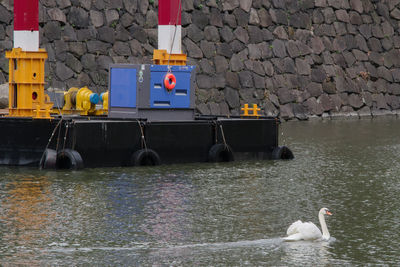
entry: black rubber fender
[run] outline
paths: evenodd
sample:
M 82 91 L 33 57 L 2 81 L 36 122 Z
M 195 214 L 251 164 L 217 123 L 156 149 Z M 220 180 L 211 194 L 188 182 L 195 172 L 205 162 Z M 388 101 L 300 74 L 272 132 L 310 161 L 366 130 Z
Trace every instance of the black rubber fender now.
M 272 152 L 272 159 L 276 160 L 283 159 L 281 160 L 286 160 L 293 159 L 294 157 L 294 155 L 292 151 L 286 146 L 276 146 Z
M 57 156 L 57 152 L 55 150 L 51 149 L 46 149 L 43 154 L 39 164 L 39 169 L 56 169 Z
M 210 148 L 208 158 L 210 163 L 211 162 L 229 162 L 234 161 L 234 156 L 232 148 L 228 145 L 222 144 L 215 144 Z
M 84 167 L 83 160 L 81 156 L 77 151 L 70 149 L 66 149 L 59 151 L 57 154 L 57 161 L 56 168 L 59 169 L 67 169 L 76 170 L 83 169 Z
M 131 158 L 131 165 L 134 166 L 156 166 L 161 164 L 161 160 L 159 155 L 158 154 L 158 153 L 151 149 L 140 149 L 133 153 L 132 157 Z

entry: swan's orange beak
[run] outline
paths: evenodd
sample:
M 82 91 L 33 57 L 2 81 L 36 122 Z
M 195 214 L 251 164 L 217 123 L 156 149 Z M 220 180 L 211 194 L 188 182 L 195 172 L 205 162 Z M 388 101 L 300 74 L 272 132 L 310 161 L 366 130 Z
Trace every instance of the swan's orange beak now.
M 329 211 L 326 211 L 327 216 L 328 215 L 332 215 L 333 214 Z

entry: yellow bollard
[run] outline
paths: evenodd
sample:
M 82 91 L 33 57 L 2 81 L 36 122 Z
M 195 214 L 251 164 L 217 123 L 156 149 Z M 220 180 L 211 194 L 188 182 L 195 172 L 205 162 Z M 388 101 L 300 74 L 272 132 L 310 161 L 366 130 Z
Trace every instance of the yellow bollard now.
M 253 115 L 251 116 L 254 116 L 259 117 L 260 115 L 259 116 L 258 111 L 259 111 L 262 109 L 258 108 L 257 104 L 253 104 Z
M 251 108 L 250 109 L 248 104 L 244 104 L 244 107 L 240 109 L 244 112 L 241 116 L 249 117 L 247 116 L 257 117 L 257 119 L 260 115 L 257 113 L 262 109 L 258 108 L 257 104 L 253 104 L 253 107 Z M 249 111 L 253 112 L 251 113 L 253 114 L 249 114 Z
M 242 116 L 249 116 L 248 110 L 249 112 L 248 104 L 244 104 L 244 108 L 241 108 L 241 109 L 244 113 L 243 112 Z

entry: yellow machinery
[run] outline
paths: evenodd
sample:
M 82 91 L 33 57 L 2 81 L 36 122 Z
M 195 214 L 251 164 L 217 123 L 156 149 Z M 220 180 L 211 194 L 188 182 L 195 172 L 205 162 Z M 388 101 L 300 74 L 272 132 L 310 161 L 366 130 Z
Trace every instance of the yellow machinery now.
M 39 49 L 39 51 L 24 51 L 20 48 L 15 48 L 11 51 L 7 51 L 6 56 L 9 60 L 9 117 L 31 117 L 41 119 L 50 119 L 50 112 L 53 105 L 48 96 L 44 92 L 45 61 L 47 58 L 47 52 L 43 49 Z
M 43 48 L 36 51 L 24 51 L 20 48 L 15 48 L 11 51 L 7 51 L 6 56 L 9 60 L 9 112 L 8 116 L 13 117 L 30 117 L 38 119 L 51 119 L 51 113 L 90 115 L 105 115 L 108 111 L 108 93 L 104 93 L 103 109 L 96 109 L 96 105 L 100 99 L 99 95 L 86 87 L 80 88 L 73 87 L 64 93 L 64 105 L 61 111 L 57 109 L 53 108 L 54 103 L 50 101 L 50 97 L 44 92 L 45 61 L 47 58 L 47 53 Z
M 108 101 L 109 93 L 108 91 L 106 92 L 101 93 L 100 97 L 103 103 L 103 108 L 104 114 L 107 114 L 108 112 Z
M 75 114 L 96 116 L 101 115 L 106 115 L 108 111 L 108 92 L 102 93 L 100 97 L 97 93 L 93 93 L 89 88 L 85 87 L 80 88 L 72 87 L 66 92 L 64 92 L 64 104 L 62 109 L 60 110 L 53 108 L 53 113 L 62 114 Z M 96 108 L 96 106 L 101 100 L 103 101 L 102 108 Z
M 187 56 L 186 54 L 169 54 L 168 55 L 167 50 L 159 50 L 155 49 L 153 52 L 153 58 L 154 64 L 159 65 L 177 65 L 186 66 Z
M 76 93 L 78 92 L 79 88 L 73 87 L 66 92 L 64 92 L 64 103 L 63 107 L 61 111 L 62 114 L 71 114 L 76 113 L 76 105 L 75 107 L 76 99 Z M 54 109 L 54 113 L 58 111 Z
M 81 115 L 87 115 L 94 114 L 96 110 L 96 105 L 99 101 L 100 99 L 98 94 L 93 92 L 89 89 L 86 87 L 82 87 L 84 88 L 79 89 L 76 95 L 76 109 L 80 111 Z
M 71 87 L 68 91 L 64 93 L 64 105 L 61 111 L 62 114 L 70 114 L 91 115 L 100 115 L 104 114 L 103 110 L 97 110 L 96 105 L 100 99 L 99 95 L 97 93 L 93 93 L 89 88 L 85 87 L 79 88 L 75 87 Z M 58 113 L 57 109 L 52 111 Z

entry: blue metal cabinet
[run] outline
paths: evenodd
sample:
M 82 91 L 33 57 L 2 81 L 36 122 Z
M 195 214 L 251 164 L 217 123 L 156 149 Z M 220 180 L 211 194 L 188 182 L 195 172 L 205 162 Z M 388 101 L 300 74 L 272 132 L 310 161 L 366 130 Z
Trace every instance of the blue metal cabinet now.
M 136 97 L 137 93 L 136 86 L 137 88 L 136 79 L 137 81 L 136 73 L 138 71 L 134 68 L 110 68 L 110 103 L 111 107 L 135 108 L 137 104 L 136 103 Z
M 191 73 L 195 66 L 170 66 L 170 70 L 172 74 L 176 77 L 176 84 L 173 90 L 169 91 L 165 88 L 164 81 L 165 76 L 168 72 L 168 66 L 164 65 L 151 65 L 150 68 L 151 77 L 150 80 L 150 108 L 190 108 L 191 82 Z

